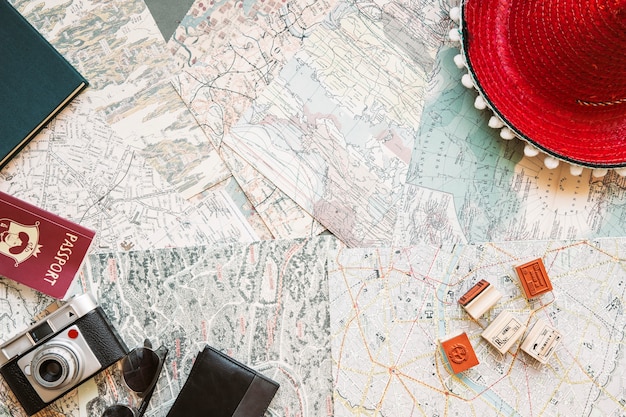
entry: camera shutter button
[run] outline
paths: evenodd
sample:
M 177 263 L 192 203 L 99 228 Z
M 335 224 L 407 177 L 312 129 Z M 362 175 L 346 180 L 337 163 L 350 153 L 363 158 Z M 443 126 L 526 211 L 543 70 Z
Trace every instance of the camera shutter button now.
M 30 377 L 31 373 L 31 367 L 30 363 L 25 366 L 23 371 L 25 375 L 29 375 Z

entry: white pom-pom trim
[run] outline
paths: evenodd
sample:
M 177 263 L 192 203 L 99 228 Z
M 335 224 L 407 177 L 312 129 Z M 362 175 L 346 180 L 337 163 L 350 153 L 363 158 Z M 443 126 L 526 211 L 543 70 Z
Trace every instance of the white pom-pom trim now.
M 478 95 L 475 99 L 474 103 L 474 107 L 479 110 L 484 110 L 487 106 L 487 104 L 483 97 L 480 95 Z
M 570 165 L 570 174 L 573 176 L 577 176 L 581 175 L 583 171 L 583 167 L 582 166 L 574 165 Z
M 504 127 L 504 123 L 497 117 L 495 116 L 491 116 L 490 120 L 489 118 L 488 126 L 495 129 L 499 129 L 503 127 Z
M 465 59 L 463 55 L 461 54 L 457 54 L 456 56 L 455 54 L 454 61 L 455 65 L 460 69 L 465 67 L 466 65 Z
M 460 9 L 459 7 L 453 7 L 450 11 L 449 15 L 452 20 L 457 23 L 461 22 L 460 21 L 461 16 Z
M 624 168 L 619 168 L 615 169 L 615 171 L 618 175 L 622 177 L 626 176 L 626 167 Z
M 528 157 L 533 157 L 538 155 L 539 154 L 539 150 L 533 146 L 529 144 L 525 144 L 524 151 L 524 155 Z
M 462 85 L 466 87 L 467 88 L 474 88 L 474 84 L 472 79 L 470 75 L 468 74 L 464 74 L 461 79 Z
M 547 156 L 544 160 L 544 165 L 549 169 L 553 169 L 557 168 L 559 164 L 559 160 L 556 159 L 556 158 L 549 156 Z
M 606 175 L 608 173 L 608 169 L 602 168 L 594 168 L 592 171 L 592 176 L 596 178 L 602 177 Z
M 515 138 L 516 137 L 514 133 L 511 129 L 507 127 L 503 127 L 500 131 L 500 137 L 503 139 L 507 140 L 511 140 Z
M 461 36 L 460 32 L 458 28 L 453 28 L 449 33 L 449 39 L 453 42 L 460 42 L 461 40 Z

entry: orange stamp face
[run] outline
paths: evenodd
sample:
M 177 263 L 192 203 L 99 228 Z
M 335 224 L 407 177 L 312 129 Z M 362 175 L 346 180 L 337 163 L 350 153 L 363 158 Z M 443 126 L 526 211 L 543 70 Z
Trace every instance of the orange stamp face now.
M 477 297 L 484 291 L 489 287 L 490 283 L 483 279 L 476 284 L 460 298 L 458 302 L 463 306 L 467 305 Z
M 454 373 L 459 373 L 479 364 L 478 359 L 466 333 L 463 333 L 459 335 L 441 342 L 442 349 Z
M 516 270 L 521 283 L 528 299 L 533 298 L 546 292 L 552 291 L 553 288 L 541 258 L 539 258 L 522 265 L 516 267 Z

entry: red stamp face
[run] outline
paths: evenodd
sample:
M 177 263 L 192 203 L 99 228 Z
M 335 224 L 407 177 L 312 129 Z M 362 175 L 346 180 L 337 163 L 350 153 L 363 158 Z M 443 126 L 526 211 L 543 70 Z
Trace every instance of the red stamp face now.
M 534 298 L 546 292 L 552 291 L 553 288 L 541 258 L 539 258 L 522 265 L 516 267 L 517 273 L 527 298 Z
M 441 341 L 441 346 L 450 366 L 455 374 L 461 372 L 479 364 L 476 354 L 466 333 L 461 334 L 448 340 Z
M 464 345 L 460 344 L 456 344 L 446 353 L 450 361 L 459 364 L 467 360 L 467 349 Z

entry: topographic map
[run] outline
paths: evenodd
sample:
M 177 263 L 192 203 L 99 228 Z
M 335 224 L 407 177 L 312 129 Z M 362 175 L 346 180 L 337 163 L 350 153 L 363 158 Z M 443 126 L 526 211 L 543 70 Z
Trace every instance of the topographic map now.
M 473 102 L 476 94 L 462 86 L 459 81 L 463 73 L 452 61 L 458 50 L 446 47 L 440 51 L 422 117 L 420 130 L 416 140 L 407 179 L 408 183 L 449 194 L 453 199 L 457 218 L 468 241 L 475 242 L 524 239 L 567 239 L 603 236 L 622 236 L 626 234 L 624 205 L 626 201 L 626 179 L 611 171 L 606 175 L 596 178 L 586 169 L 581 176 L 572 176 L 566 163 L 553 170 L 546 169 L 540 157 L 529 158 L 523 156 L 523 142 L 517 140 L 508 142 L 499 138 L 498 131 L 487 127 L 488 114 L 474 109 Z
M 19 153 L 19 162 L 14 162 L 3 171 L 4 181 L 0 182 L 0 189 L 97 231 L 96 240 L 93 250 L 140 249 L 178 245 L 186 246 L 195 243 L 222 243 L 234 241 L 252 241 L 257 239 L 256 234 L 249 228 L 240 211 L 222 191 L 211 191 L 199 203 L 191 204 L 146 162 L 140 151 L 125 143 L 106 122 L 90 114 L 81 97 L 51 123 L 31 144 L 26 152 Z
M 330 253 L 335 250 L 336 240 L 328 236 L 308 240 L 268 241 L 254 243 L 109 253 L 90 256 L 74 289 L 74 293 L 91 292 L 99 301 L 109 318 L 130 348 L 141 345 L 147 336 L 154 346 L 166 345 L 170 352 L 147 416 L 165 416 L 185 380 L 195 357 L 206 343 L 216 347 L 280 383 L 280 388 L 271 405 L 268 415 L 313 417 L 332 415 L 332 392 L 328 294 L 326 266 Z M 107 405 L 134 402 L 121 383 L 115 369 L 110 369 L 49 408 L 40 416 L 71 415 L 88 417 L 99 416 Z M 1 280 L 0 322 L 3 336 L 16 334 L 45 305 L 44 298 L 25 288 L 4 284 Z M 3 382 L 0 388 L 0 415 L 24 416 Z
M 235 3 L 226 0 L 209 2 L 197 0 L 168 43 L 169 48 L 180 71 L 173 79 L 174 86 L 227 165 L 274 238 L 304 237 L 318 234 L 325 229 L 290 198 L 223 142 L 223 138 L 251 103 L 275 77 L 284 64 L 301 46 L 303 41 L 326 15 L 334 1 L 250 1 Z
M 436 50 L 437 36 L 432 36 L 430 45 L 407 41 L 412 34 L 419 39 L 426 38 L 423 33 L 433 34 L 441 17 L 435 4 L 425 2 L 406 8 L 399 2 L 389 2 L 381 6 L 362 3 L 342 2 L 304 43 L 304 47 L 282 70 L 279 77 L 255 102 L 224 140 L 250 161 L 256 161 L 262 172 L 347 244 L 355 246 L 383 245 L 391 243 L 397 212 L 396 205 L 401 195 L 414 136 L 419 124 L 424 84 L 431 65 L 428 54 Z
M 606 238 L 592 241 L 572 242 L 519 242 L 451 245 L 438 248 L 423 245 L 409 248 L 342 248 L 329 267 L 329 276 L 335 416 L 474 416 L 478 417 L 503 416 L 528 417 L 551 416 L 623 416 L 626 412 L 626 356 L 624 350 L 626 331 L 626 273 L 625 240 Z M 482 331 L 502 310 L 507 310 L 528 326 L 541 319 L 558 329 L 564 338 L 545 366 L 519 350 L 519 343 L 502 355 L 479 336 Z M 553 285 L 553 291 L 529 302 L 523 294 L 513 266 L 542 257 Z M 467 332 L 480 364 L 455 376 L 442 356 L 439 341 L 460 332 Z M 481 278 L 487 280 L 504 294 L 501 300 L 478 320 L 472 320 L 458 304 L 458 299 Z
M 396 1 L 364 2 L 338 1 L 327 18 L 314 25 L 306 25 L 309 10 L 304 7 L 282 8 L 280 12 L 307 29 L 301 39 L 292 40 L 292 56 L 256 55 L 255 62 L 266 62 L 245 67 L 251 76 L 233 85 L 263 86 L 242 98 L 230 93 L 224 101 L 251 105 L 235 125 L 230 116 L 222 114 L 220 99 L 236 77 L 234 63 L 242 54 L 255 52 L 266 38 L 244 37 L 245 43 L 234 49 L 228 36 L 216 53 L 225 59 L 196 61 L 174 81 L 181 96 L 216 143 L 228 147 L 343 241 L 351 245 L 388 244 L 392 242 L 397 213 L 415 136 L 418 128 L 426 81 L 448 23 L 444 18 L 447 7 L 431 1 L 407 2 Z M 453 224 L 438 225 L 441 229 L 427 231 L 429 238 L 460 240 L 460 230 Z M 435 207 L 446 207 L 450 200 L 445 196 L 436 196 L 434 204 L 421 207 L 424 218 Z M 264 80 L 268 56 L 281 65 Z

